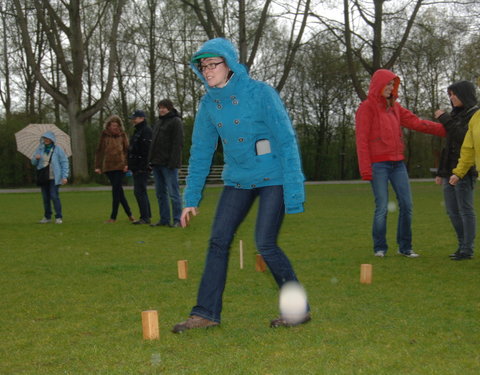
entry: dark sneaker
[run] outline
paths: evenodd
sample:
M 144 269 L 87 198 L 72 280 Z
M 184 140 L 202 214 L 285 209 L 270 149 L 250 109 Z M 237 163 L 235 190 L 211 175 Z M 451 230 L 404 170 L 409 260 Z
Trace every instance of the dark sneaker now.
M 172 226 L 168 223 L 164 223 L 159 221 L 159 222 L 151 224 L 150 225 L 151 227 L 155 227 L 162 226 L 168 227 Z
M 449 254 L 449 257 L 452 258 L 456 257 L 460 254 L 460 250 L 457 250 L 457 251 L 451 254 Z
M 413 250 L 409 250 L 411 251 L 403 252 L 398 251 L 398 254 L 409 258 L 415 258 L 419 257 L 419 254 L 415 253 Z
M 293 323 L 289 322 L 283 318 L 282 317 L 272 320 L 270 324 L 270 327 L 274 328 L 281 327 L 292 327 L 307 323 L 311 320 L 311 315 L 308 313 L 303 319 L 298 322 Z
M 172 332 L 175 333 L 182 333 L 182 332 L 190 329 L 199 328 L 208 328 L 216 326 L 220 325 L 219 324 L 218 322 L 215 322 L 198 316 L 192 315 L 185 321 L 177 324 L 173 327 Z
M 132 222 L 132 224 L 137 225 L 146 224 L 150 224 L 150 220 L 138 219 L 140 220 L 136 220 Z
M 473 258 L 473 254 L 468 254 L 460 252 L 455 256 L 450 258 L 452 260 L 460 261 L 461 260 L 468 260 Z

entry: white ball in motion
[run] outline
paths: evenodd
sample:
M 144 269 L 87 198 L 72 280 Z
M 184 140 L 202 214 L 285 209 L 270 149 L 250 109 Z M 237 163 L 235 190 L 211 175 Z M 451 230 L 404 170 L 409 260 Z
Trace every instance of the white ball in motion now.
M 306 292 L 302 286 L 297 282 L 292 281 L 284 284 L 280 290 L 279 305 L 281 316 L 287 323 L 294 325 L 303 321 L 308 313 L 308 305 Z

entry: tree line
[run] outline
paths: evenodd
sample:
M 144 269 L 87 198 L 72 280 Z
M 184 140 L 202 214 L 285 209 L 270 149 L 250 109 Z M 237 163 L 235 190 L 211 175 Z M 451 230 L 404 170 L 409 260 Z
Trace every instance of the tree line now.
M 204 90 L 189 68 L 189 58 L 205 40 L 215 37 L 228 37 L 238 46 L 240 61 L 246 65 L 254 78 L 267 81 L 279 91 L 287 106 L 298 135 L 305 174 L 308 180 L 358 179 L 354 131 L 354 114 L 358 105 L 366 96 L 370 75 L 380 67 L 394 70 L 402 78 L 401 103 L 420 116 L 431 119 L 436 108 L 449 108 L 445 87 L 456 80 L 465 79 L 475 82 L 480 76 L 479 27 L 480 3 L 470 0 L 439 1 L 432 3 L 423 0 L 373 1 L 346 0 L 335 2 L 316 0 L 278 1 L 154 0 L 111 1 L 79 0 L 5 0 L 0 6 L 2 36 L 0 43 L 0 99 L 4 107 L 0 112 L 0 133 L 1 155 L 8 161 L 0 173 L 0 184 L 4 186 L 30 183 L 32 171 L 28 160 L 16 152 L 13 134 L 29 123 L 55 123 L 71 135 L 73 180 L 78 183 L 93 180 L 93 156 L 105 118 L 115 113 L 125 119 L 127 131 L 133 131 L 126 117 L 136 108 L 145 109 L 152 123 L 156 114 L 156 103 L 163 98 L 171 98 L 183 115 L 186 128 L 184 160 L 188 160 L 190 137 L 197 106 Z M 442 146 L 442 140 L 431 136 L 405 131 L 409 169 L 411 177 L 427 177 L 435 164 Z M 215 163 L 221 163 L 221 149 L 216 156 Z

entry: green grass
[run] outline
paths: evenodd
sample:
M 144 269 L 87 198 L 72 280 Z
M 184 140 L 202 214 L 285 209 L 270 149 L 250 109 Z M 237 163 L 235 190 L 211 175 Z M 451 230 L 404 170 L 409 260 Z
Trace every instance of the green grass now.
M 389 214 L 389 254 L 384 260 L 372 257 L 370 231 L 373 206 L 369 184 L 307 186 L 306 213 L 286 216 L 279 243 L 290 257 L 298 275 L 308 291 L 313 319 L 308 325 L 289 329 L 269 329 L 269 320 L 277 316 L 277 291 L 270 273 L 255 273 L 255 248 L 253 243 L 254 209 L 239 230 L 232 251 L 221 326 L 215 329 L 186 332 L 180 335 L 170 333 L 171 326 L 187 317 L 195 299 L 219 188 L 207 188 L 199 215 L 188 229 L 155 228 L 129 225 L 122 211 L 116 224 L 102 224 L 109 214 L 110 192 L 61 192 L 65 224 L 35 225 L 43 214 L 40 193 L 0 194 L 0 375 L 113 374 L 384 374 L 478 374 L 480 367 L 480 261 L 451 262 L 446 256 L 456 248 L 454 234 L 444 210 L 440 188 L 431 183 L 413 183 L 414 209 L 414 248 L 422 255 L 418 260 L 396 256 L 395 237 L 397 212 Z M 160 340 L 144 341 L 142 337 L 141 310 L 159 310 Z M 361 263 L 373 263 L 373 284 L 365 285 L 358 283 Z M 189 277 L 186 281 L 177 279 L 176 261 L 180 259 L 189 259 Z M 245 269 L 239 270 L 238 239 L 245 243 Z M 129 201 L 137 214 L 133 192 L 127 191 Z M 157 220 L 157 205 L 151 204 Z M 151 190 L 151 202 L 156 203 Z

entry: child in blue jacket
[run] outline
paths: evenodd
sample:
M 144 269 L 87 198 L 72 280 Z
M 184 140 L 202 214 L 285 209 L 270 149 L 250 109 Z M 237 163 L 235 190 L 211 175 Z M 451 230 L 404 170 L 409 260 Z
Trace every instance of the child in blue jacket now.
M 304 180 L 296 137 L 290 119 L 277 92 L 267 84 L 250 78 L 244 65 L 239 63 L 236 49 L 230 41 L 218 37 L 206 42 L 192 58 L 191 67 L 205 85 L 206 93 L 200 103 L 193 130 L 188 173 L 184 195 L 184 207 L 181 218 L 181 227 L 187 227 L 191 215 L 196 215 L 205 183 L 219 139 L 222 143 L 224 156 L 224 168 L 222 176 L 225 185 L 218 204 L 208 248 L 206 263 L 197 298 L 197 305 L 192 309 L 189 320 L 178 324 L 172 330 L 176 333 L 195 328 L 206 328 L 220 324 L 222 305 L 222 297 L 225 286 L 229 251 L 235 232 L 248 213 L 256 198 L 260 198 L 255 235 L 257 248 L 263 257 L 279 287 L 290 281 L 297 282 L 297 278 L 288 258 L 277 245 L 277 239 L 285 213 L 303 213 L 304 195 Z M 296 325 L 310 321 L 310 314 L 306 312 L 304 318 L 293 324 L 281 317 L 270 322 L 272 327 Z

